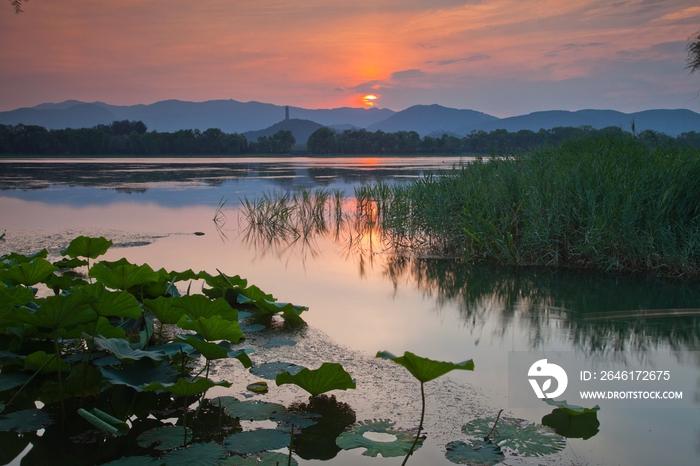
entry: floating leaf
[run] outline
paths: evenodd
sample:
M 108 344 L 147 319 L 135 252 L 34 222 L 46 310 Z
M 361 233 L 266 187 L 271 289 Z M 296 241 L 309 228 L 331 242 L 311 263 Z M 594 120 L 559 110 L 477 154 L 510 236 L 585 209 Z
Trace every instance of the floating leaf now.
M 36 409 L 29 409 L 11 413 L 4 415 L 0 415 L 0 431 L 15 431 L 21 433 L 33 432 L 52 424 L 53 420 L 49 414 L 43 411 Z
M 143 391 L 155 391 L 164 390 L 179 396 L 188 397 L 196 395 L 205 392 L 215 386 L 229 387 L 232 385 L 226 381 L 214 382 L 206 378 L 199 378 L 190 382 L 180 377 L 175 384 L 165 384 L 158 382 L 153 382 L 142 387 Z
M 267 328 L 265 325 L 259 324 L 253 324 L 245 326 L 245 331 L 248 333 L 253 333 L 261 331 Z
M 514 451 L 523 456 L 541 456 L 551 454 L 561 450 L 566 446 L 566 440 L 548 427 L 534 424 L 526 420 L 505 417 L 501 417 L 491 438 L 493 442 L 497 444 L 502 448 L 507 448 Z M 464 425 L 461 430 L 468 435 L 483 438 L 491 431 L 495 418 L 478 418 Z
M 379 455 L 383 457 L 394 457 L 407 455 L 414 441 L 415 433 L 409 431 L 396 429 L 394 427 L 394 422 L 387 420 L 375 420 L 355 423 L 349 430 L 342 433 L 336 440 L 336 444 L 341 448 L 345 450 L 349 450 L 357 448 L 363 448 L 367 449 L 361 454 L 367 456 L 375 457 Z M 371 433 L 388 434 L 397 438 L 393 441 L 385 442 L 376 441 L 364 435 L 367 433 Z M 423 444 L 420 440 L 416 445 L 415 450 Z
M 298 466 L 298 462 L 293 458 L 291 458 L 291 462 L 288 464 L 289 456 L 280 452 L 265 451 L 267 452 L 260 453 L 245 457 L 234 455 L 220 462 L 220 466 L 280 466 L 289 464 L 295 466 Z
M 276 376 L 276 383 L 278 387 L 285 384 L 293 384 L 298 386 L 309 392 L 313 397 L 329 391 L 338 389 L 343 390 L 356 388 L 356 384 L 348 373 L 343 368 L 341 364 L 327 362 L 322 364 L 319 369 L 313 370 L 306 368 L 292 376 L 289 372 L 284 372 Z
M 268 391 L 268 386 L 267 382 L 263 381 L 258 381 L 247 385 L 246 389 L 255 393 L 262 394 L 269 392 Z
M 165 464 L 165 463 L 157 458 L 146 456 L 131 456 L 127 457 L 121 457 L 120 459 L 112 461 L 111 462 L 102 464 L 102 466 L 161 466 Z
M 240 432 L 231 435 L 225 439 L 224 444 L 226 448 L 234 453 L 245 454 L 256 453 L 269 450 L 276 450 L 288 446 L 290 439 L 290 434 L 282 430 L 272 429 L 256 429 L 258 430 Z
M 228 456 L 228 450 L 220 445 L 212 443 L 198 443 L 189 445 L 185 448 L 172 451 L 160 459 L 168 466 L 191 466 L 195 464 L 198 466 L 216 466 L 220 464 L 220 461 Z
M 236 310 L 232 308 L 224 299 L 220 298 L 213 301 L 202 295 L 193 295 L 191 296 L 185 296 L 170 298 L 174 300 L 171 306 L 183 309 L 187 315 L 194 320 L 198 319 L 202 317 L 206 318 L 210 318 L 214 316 L 220 316 L 226 320 L 238 322 L 238 314 Z
M 79 236 L 72 240 L 68 247 L 62 250 L 61 254 L 66 255 L 73 258 L 78 257 L 82 257 L 95 259 L 106 252 L 113 243 L 102 236 L 97 238 L 83 236 Z
M 165 384 L 170 384 L 175 382 L 181 374 L 174 370 L 169 362 L 164 362 L 154 367 L 150 359 L 145 359 L 131 364 L 126 364 L 120 369 L 112 367 L 101 367 L 100 369 L 105 380 L 116 385 L 125 385 L 133 388 L 138 391 L 142 391 L 142 387 L 152 382 L 159 382 Z
M 304 369 L 304 367 L 295 364 L 283 362 L 272 362 L 270 363 L 265 363 L 250 369 L 250 372 L 255 375 L 270 380 L 275 380 L 277 376 L 282 373 L 287 372 L 293 375 Z
M 82 291 L 89 296 L 96 298 L 91 304 L 91 306 L 99 316 L 111 316 L 123 318 L 140 318 L 142 315 L 141 307 L 136 299 L 133 295 L 126 291 L 115 292 L 107 290 L 103 284 L 98 282 L 94 284 L 88 285 L 81 287 Z
M 188 330 L 192 330 L 198 333 L 207 341 L 212 341 L 227 340 L 236 343 L 244 336 L 237 321 L 231 321 L 226 319 L 219 315 L 214 315 L 208 318 L 202 317 L 193 320 L 188 316 L 183 316 L 177 323 L 179 327 Z
M 102 349 L 111 353 L 116 357 L 121 360 L 127 359 L 132 360 L 139 360 L 145 358 L 147 358 L 158 361 L 165 359 L 166 355 L 162 352 L 158 351 L 145 351 L 131 348 L 126 340 L 122 339 L 111 339 L 103 338 L 98 335 L 94 339 L 94 344 L 97 348 Z
M 30 376 L 29 374 L 19 373 L 9 373 L 7 374 L 0 374 L 0 392 L 12 389 L 21 386 L 29 380 Z
M 477 439 L 472 441 L 468 444 L 462 441 L 455 441 L 451 442 L 446 445 L 446 458 L 453 463 L 460 464 L 467 464 L 471 466 L 489 466 L 494 465 L 503 461 L 505 457 L 499 446 L 489 441 L 488 442 L 481 439 Z
M 96 408 L 95 408 L 89 412 L 81 408 L 78 410 L 78 414 L 96 427 L 110 434 L 118 436 L 123 436 L 128 434 L 130 428 L 128 424 Z
M 135 286 L 158 281 L 159 277 L 158 273 L 154 272 L 150 266 L 146 264 L 139 266 L 129 264 L 121 265 L 111 268 L 105 262 L 100 262 L 91 267 L 87 275 L 101 282 L 107 287 L 114 289 L 126 290 Z
M 600 407 L 597 405 L 592 408 L 586 408 L 574 405 L 570 405 L 564 400 L 560 401 L 556 401 L 551 399 L 542 400 L 551 406 L 557 407 L 566 413 L 571 416 L 576 416 L 582 414 L 591 413 L 595 413 L 600 410 Z
M 556 433 L 567 438 L 580 438 L 586 440 L 596 435 L 599 431 L 600 423 L 597 417 L 597 411 L 590 411 L 583 413 L 579 413 L 573 416 L 563 409 L 555 409 L 550 413 L 542 418 L 542 424 L 549 427 L 553 428 Z
M 393 360 L 394 362 L 403 366 L 417 379 L 423 383 L 439 377 L 453 370 L 474 370 L 474 364 L 472 360 L 456 363 L 437 361 L 417 356 L 410 352 L 406 351 L 403 356 L 398 357 L 388 352 L 378 352 L 376 357 Z
M 161 296 L 153 300 L 147 299 L 143 301 L 144 308 L 151 312 L 162 324 L 175 324 L 185 315 L 185 311 L 182 307 L 172 306 L 174 299 Z
M 0 269 L 0 278 L 9 285 L 20 284 L 26 286 L 31 286 L 46 281 L 58 268 L 43 258 L 34 258 L 31 262 L 15 265 L 6 270 Z
M 151 429 L 141 433 L 137 438 L 138 445 L 144 448 L 154 448 L 158 450 L 169 450 L 185 444 L 185 429 L 188 442 L 192 437 L 192 431 L 188 428 L 184 429 L 179 426 L 165 426 Z
M 226 411 L 231 417 L 238 418 L 242 420 L 256 421 L 267 420 L 274 414 L 284 413 L 286 409 L 283 405 L 256 400 L 248 401 L 240 401 L 233 397 L 220 397 L 212 401 L 215 402 L 219 401 Z

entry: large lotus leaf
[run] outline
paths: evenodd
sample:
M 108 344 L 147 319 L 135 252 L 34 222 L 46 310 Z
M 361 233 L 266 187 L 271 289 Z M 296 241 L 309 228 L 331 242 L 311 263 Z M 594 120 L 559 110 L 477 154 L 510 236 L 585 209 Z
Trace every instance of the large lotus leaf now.
M 230 416 L 236 418 L 243 420 L 255 421 L 268 420 L 273 415 L 283 413 L 287 410 L 283 405 L 256 400 L 246 401 L 239 401 L 233 397 L 220 397 L 212 401 L 215 403 L 220 402 Z
M 56 274 L 52 274 L 45 282 L 48 288 L 55 290 L 69 290 L 73 288 L 88 285 L 88 282 L 80 278 L 76 278 L 71 276 L 65 275 L 57 276 Z
M 562 409 L 555 409 L 550 413 L 542 418 L 542 424 L 549 427 L 553 428 L 556 433 L 567 438 L 581 438 L 586 440 L 596 435 L 599 431 L 600 422 L 597 418 L 597 411 L 590 411 L 573 415 Z
M 138 445 L 144 448 L 148 448 L 152 447 L 158 450 L 169 450 L 185 444 L 185 428 L 178 426 L 164 426 L 142 432 L 137 438 Z M 187 441 L 191 441 L 192 435 L 191 430 L 187 427 Z M 191 463 L 196 465 L 196 461 Z
M 118 436 L 123 436 L 128 434 L 130 429 L 129 425 L 125 422 L 118 419 L 96 408 L 90 411 L 89 412 L 81 408 L 78 410 L 78 414 L 96 427 L 107 433 Z
M 363 448 L 367 449 L 361 455 L 375 457 L 379 455 L 383 457 L 390 457 L 405 456 L 409 451 L 415 439 L 415 433 L 408 431 L 393 428 L 394 422 L 387 420 L 375 420 L 371 421 L 358 422 L 337 437 L 336 444 L 341 448 L 345 450 L 349 450 L 357 448 Z M 374 440 L 364 435 L 367 433 L 389 434 L 397 438 L 393 441 L 387 442 Z M 416 450 L 421 446 L 422 442 L 419 440 L 414 450 Z
M 245 454 L 256 453 L 269 450 L 276 450 L 287 446 L 290 442 L 290 434 L 284 431 L 275 429 L 259 429 L 248 431 L 232 434 L 223 441 L 226 448 L 234 453 Z
M 278 375 L 275 380 L 277 385 L 292 384 L 299 386 L 314 396 L 336 389 L 343 390 L 356 388 L 356 384 L 349 374 L 343 368 L 341 364 L 327 362 L 322 364 L 319 369 L 313 370 L 306 368 L 294 375 L 284 372 Z
M 316 413 L 305 413 L 302 415 L 290 412 L 285 412 L 283 413 L 276 413 L 270 416 L 270 420 L 279 423 L 281 428 L 288 428 L 292 426 L 303 429 L 319 423 L 319 418 L 324 417 L 320 414 Z
M 88 265 L 88 262 L 85 260 L 74 258 L 69 259 L 65 257 L 60 260 L 52 262 L 53 264 L 60 269 L 73 269 L 82 266 Z
M 34 258 L 31 262 L 15 265 L 6 270 L 0 269 L 0 278 L 9 285 L 20 284 L 26 286 L 31 286 L 43 282 L 49 278 L 58 268 L 43 258 Z
M 6 374 L 0 374 L 0 392 L 12 389 L 23 385 L 29 380 L 30 376 L 29 374 L 21 373 L 8 373 Z
M 453 370 L 474 370 L 474 364 L 472 360 L 456 363 L 437 361 L 418 356 L 410 352 L 406 351 L 403 356 L 398 357 L 388 352 L 378 352 L 376 357 L 393 360 L 394 362 L 403 366 L 417 379 L 421 382 L 424 383 L 439 377 Z
M 112 461 L 108 463 L 103 463 L 102 466 L 162 466 L 166 464 L 160 459 L 147 456 L 130 456 L 128 457 L 121 457 L 120 459 Z
M 230 276 L 223 274 L 212 275 L 205 271 L 201 271 L 198 275 L 198 278 L 204 279 L 207 285 L 208 285 L 214 289 L 220 290 L 238 288 L 244 289 L 247 285 L 247 280 L 242 278 L 238 275 Z
M 79 338 L 85 334 L 89 336 L 99 335 L 105 338 L 114 338 L 125 339 L 125 332 L 123 328 L 113 326 L 107 318 L 103 317 L 99 317 L 97 321 L 79 325 L 77 328 L 70 330 L 58 331 L 62 338 L 67 339 L 74 339 Z
M 0 431 L 15 431 L 21 433 L 33 432 L 52 424 L 53 421 L 49 413 L 36 409 L 29 409 L 3 415 L 0 415 Z
M 68 372 L 71 366 L 60 358 L 56 358 L 56 354 L 48 354 L 43 351 L 37 351 L 28 355 L 27 355 L 24 361 L 24 366 L 25 370 L 29 370 L 34 372 L 39 371 L 43 374 L 48 374 L 55 373 L 59 371 L 64 372 Z
M 282 373 L 287 372 L 293 375 L 296 374 L 305 368 L 292 363 L 282 362 L 271 362 L 269 363 L 265 363 L 251 368 L 250 372 L 255 375 L 270 380 L 275 380 L 278 375 Z
M 24 305 L 34 298 L 34 292 L 30 289 L 22 287 L 9 287 L 2 282 L 0 282 L 0 314 L 1 314 L 15 306 L 19 306 Z
M 193 381 L 188 381 L 180 377 L 175 384 L 165 384 L 158 382 L 153 382 L 147 385 L 143 386 L 143 391 L 155 391 L 164 390 L 179 396 L 188 397 L 200 394 L 215 386 L 230 387 L 231 383 L 224 381 L 214 382 L 206 378 L 200 378 Z
M 49 329 L 67 329 L 75 326 L 79 324 L 86 323 L 97 319 L 97 316 L 90 306 L 91 298 L 81 293 L 72 293 L 68 295 L 51 296 L 42 300 L 38 300 L 39 307 L 36 311 L 28 308 L 16 309 L 10 312 L 8 317 L 12 318 L 17 322 L 26 323 L 37 327 Z
M 47 404 L 53 403 L 65 399 L 76 397 L 86 397 L 99 395 L 102 390 L 103 384 L 101 372 L 99 368 L 88 365 L 79 364 L 73 367 L 70 373 L 60 386 L 57 382 L 51 381 L 47 381 L 41 388 L 41 401 Z
M 117 385 L 125 385 L 133 388 L 138 391 L 142 391 L 143 386 L 153 382 L 159 382 L 165 384 L 173 383 L 180 377 L 180 373 L 174 370 L 168 362 L 164 362 L 154 367 L 150 360 L 147 359 L 130 364 L 122 365 L 121 370 L 110 366 L 100 368 L 103 378 L 110 383 Z
M 278 303 L 276 299 L 270 294 L 266 294 L 253 284 L 244 290 L 243 289 L 236 300 L 242 304 L 252 304 L 260 310 L 267 313 L 273 314 L 282 313 L 283 317 L 288 318 L 299 318 L 301 313 L 308 310 L 308 307 L 295 305 L 288 303 Z
M 505 457 L 499 446 L 489 441 L 488 442 L 481 439 L 471 441 L 469 445 L 462 441 L 452 441 L 446 445 L 446 458 L 453 463 L 460 464 L 466 464 L 472 466 L 491 466 L 504 461 Z
M 241 290 L 241 294 L 239 295 L 238 302 L 242 304 L 253 303 L 259 300 L 265 300 L 271 302 L 277 301 L 278 300 L 272 296 L 274 295 L 264 293 L 261 289 L 254 285 Z
M 551 454 L 561 450 L 566 446 L 566 440 L 548 427 L 534 424 L 526 420 L 506 417 L 500 417 L 496 429 L 491 435 L 491 440 L 502 448 L 507 448 L 514 451 L 523 456 L 542 456 Z M 473 420 L 463 426 L 462 431 L 468 435 L 481 438 L 485 437 L 491 430 L 496 418 L 489 418 L 481 418 Z
M 37 258 L 41 258 L 46 259 L 48 256 L 48 250 L 45 248 L 33 254 L 24 255 L 13 252 L 1 257 L 3 263 L 11 267 L 22 263 L 28 263 Z
M 238 314 L 236 310 L 232 308 L 224 299 L 220 298 L 213 301 L 202 295 L 192 295 L 188 296 L 174 297 L 171 306 L 183 309 L 188 317 L 194 320 L 201 318 L 201 317 L 210 318 L 216 315 L 220 316 L 225 319 L 231 321 L 238 321 Z
M 188 330 L 192 330 L 196 332 L 208 341 L 212 341 L 227 340 L 236 343 L 244 336 L 241 330 L 238 322 L 225 319 L 219 315 L 215 315 L 211 317 L 201 317 L 195 320 L 192 319 L 188 316 L 183 316 L 178 322 L 178 327 Z
M 166 357 L 165 353 L 158 351 L 145 351 L 136 349 L 132 349 L 127 340 L 115 338 L 110 339 L 104 338 L 97 335 L 94 339 L 94 345 L 98 348 L 110 352 L 116 357 L 121 360 L 127 359 L 132 360 L 139 360 L 143 358 L 149 358 L 158 361 L 165 359 Z
M 79 236 L 71 241 L 68 247 L 61 251 L 61 254 L 66 255 L 73 258 L 78 257 L 90 258 L 94 259 L 105 253 L 113 243 L 109 240 L 103 237 L 93 238 L 94 237 Z
M 220 445 L 212 443 L 198 443 L 189 445 L 185 448 L 176 450 L 170 452 L 161 459 L 167 466 L 190 466 L 195 465 L 200 466 L 216 466 L 220 464 L 220 461 L 228 456 L 228 450 Z
M 163 324 L 175 324 L 185 315 L 185 311 L 182 307 L 172 306 L 174 299 L 163 297 L 162 296 L 155 299 L 145 299 L 143 303 L 144 307 L 149 311 Z
M 564 400 L 560 401 L 556 401 L 551 399 L 544 399 L 545 402 L 550 405 L 560 409 L 566 413 L 571 416 L 575 416 L 588 413 L 595 413 L 600 410 L 600 407 L 597 405 L 592 408 L 586 408 L 574 405 L 570 405 Z
M 184 354 L 190 357 L 196 354 L 195 349 L 190 345 L 186 343 L 178 342 L 171 342 L 167 343 L 149 347 L 149 351 L 159 351 L 164 353 L 171 358 L 176 355 Z
M 148 264 L 144 264 L 140 266 L 129 264 L 122 265 L 111 268 L 103 262 L 99 262 L 93 266 L 89 271 L 88 276 L 101 282 L 107 287 L 115 289 L 125 290 L 135 286 L 158 281 L 159 277 L 158 273 L 154 272 Z
M 204 342 L 199 335 L 181 335 L 174 342 L 183 342 L 191 346 L 207 359 L 211 360 L 229 358 L 234 358 L 239 360 L 246 369 L 252 366 L 252 362 L 246 353 L 253 350 L 240 349 L 236 350 L 232 349 L 229 341 L 223 341 L 218 343 Z
M 169 271 L 169 277 L 170 281 L 175 282 L 179 281 L 196 280 L 200 279 L 200 273 L 195 273 L 192 269 L 188 269 L 183 271 L 177 272 L 179 271 Z
M 84 286 L 80 289 L 87 295 L 96 298 L 91 304 L 96 313 L 101 316 L 111 316 L 123 318 L 140 318 L 142 314 L 140 305 L 134 296 L 126 291 L 115 292 L 107 290 L 102 283 L 97 282 L 93 284 Z
M 234 455 L 224 460 L 219 463 L 220 466 L 278 466 L 285 465 L 298 466 L 298 463 L 293 457 L 289 463 L 289 456 L 279 452 L 267 451 L 265 452 L 256 454 L 246 457 Z

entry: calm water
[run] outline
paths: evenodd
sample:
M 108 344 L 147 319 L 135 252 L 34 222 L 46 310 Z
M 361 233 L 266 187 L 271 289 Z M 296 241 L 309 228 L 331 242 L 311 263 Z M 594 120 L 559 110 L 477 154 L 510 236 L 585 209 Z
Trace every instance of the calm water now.
M 398 182 L 451 167 L 459 158 L 337 158 L 329 159 L 279 158 L 230 160 L 222 159 L 84 160 L 59 163 L 47 161 L 0 163 L 0 230 L 12 235 L 43 234 L 91 229 L 166 235 L 148 245 L 110 250 L 105 258 L 112 261 L 124 256 L 133 262 L 146 262 L 157 268 L 204 270 L 238 274 L 284 301 L 307 305 L 306 321 L 341 345 L 372 355 L 382 349 L 398 354 L 408 351 L 437 360 L 458 361 L 474 358 L 476 372 L 449 375 L 474 386 L 486 396 L 496 411 L 502 407 L 516 415 L 538 423 L 552 408 L 517 408 L 509 397 L 508 364 L 510 351 L 528 352 L 539 359 L 561 354 L 603 370 L 668 369 L 685 393 L 679 408 L 659 408 L 639 403 L 632 407 L 604 399 L 588 403 L 600 405 L 600 432 L 589 440 L 569 439 L 568 447 L 582 464 L 654 465 L 659 464 L 697 464 L 700 453 L 700 288 L 697 283 L 624 276 L 607 276 L 565 271 L 473 267 L 450 260 L 393 257 L 379 236 L 371 232 L 359 238 L 350 228 L 296 242 L 274 241 L 245 233 L 239 221 L 239 199 L 274 192 L 290 192 L 298 188 L 325 187 L 343 189 L 350 197 L 353 186 L 377 180 Z M 226 222 L 218 226 L 212 221 L 218 202 L 226 198 Z M 439 452 L 429 462 L 451 465 Z

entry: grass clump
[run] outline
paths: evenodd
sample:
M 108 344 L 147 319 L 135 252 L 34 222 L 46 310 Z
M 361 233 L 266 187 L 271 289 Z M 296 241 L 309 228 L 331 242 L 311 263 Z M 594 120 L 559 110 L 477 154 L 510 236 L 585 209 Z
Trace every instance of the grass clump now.
M 700 151 L 643 141 L 630 134 L 572 140 L 556 148 L 543 148 L 527 154 L 510 157 L 493 158 L 485 162 L 461 166 L 447 176 L 427 177 L 405 185 L 364 187 L 363 195 L 382 205 L 380 220 L 384 230 L 398 246 L 422 247 L 439 254 L 454 255 L 473 261 L 583 267 L 608 270 L 647 271 L 665 275 L 700 275 Z

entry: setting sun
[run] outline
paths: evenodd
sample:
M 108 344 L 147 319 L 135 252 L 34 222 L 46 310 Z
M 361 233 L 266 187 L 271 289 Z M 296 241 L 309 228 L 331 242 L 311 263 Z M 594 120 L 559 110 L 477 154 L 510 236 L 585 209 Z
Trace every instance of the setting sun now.
M 368 94 L 370 95 L 365 95 L 362 99 L 362 101 L 365 105 L 370 106 L 374 106 L 376 102 L 375 102 L 378 98 L 378 96 L 373 94 Z

